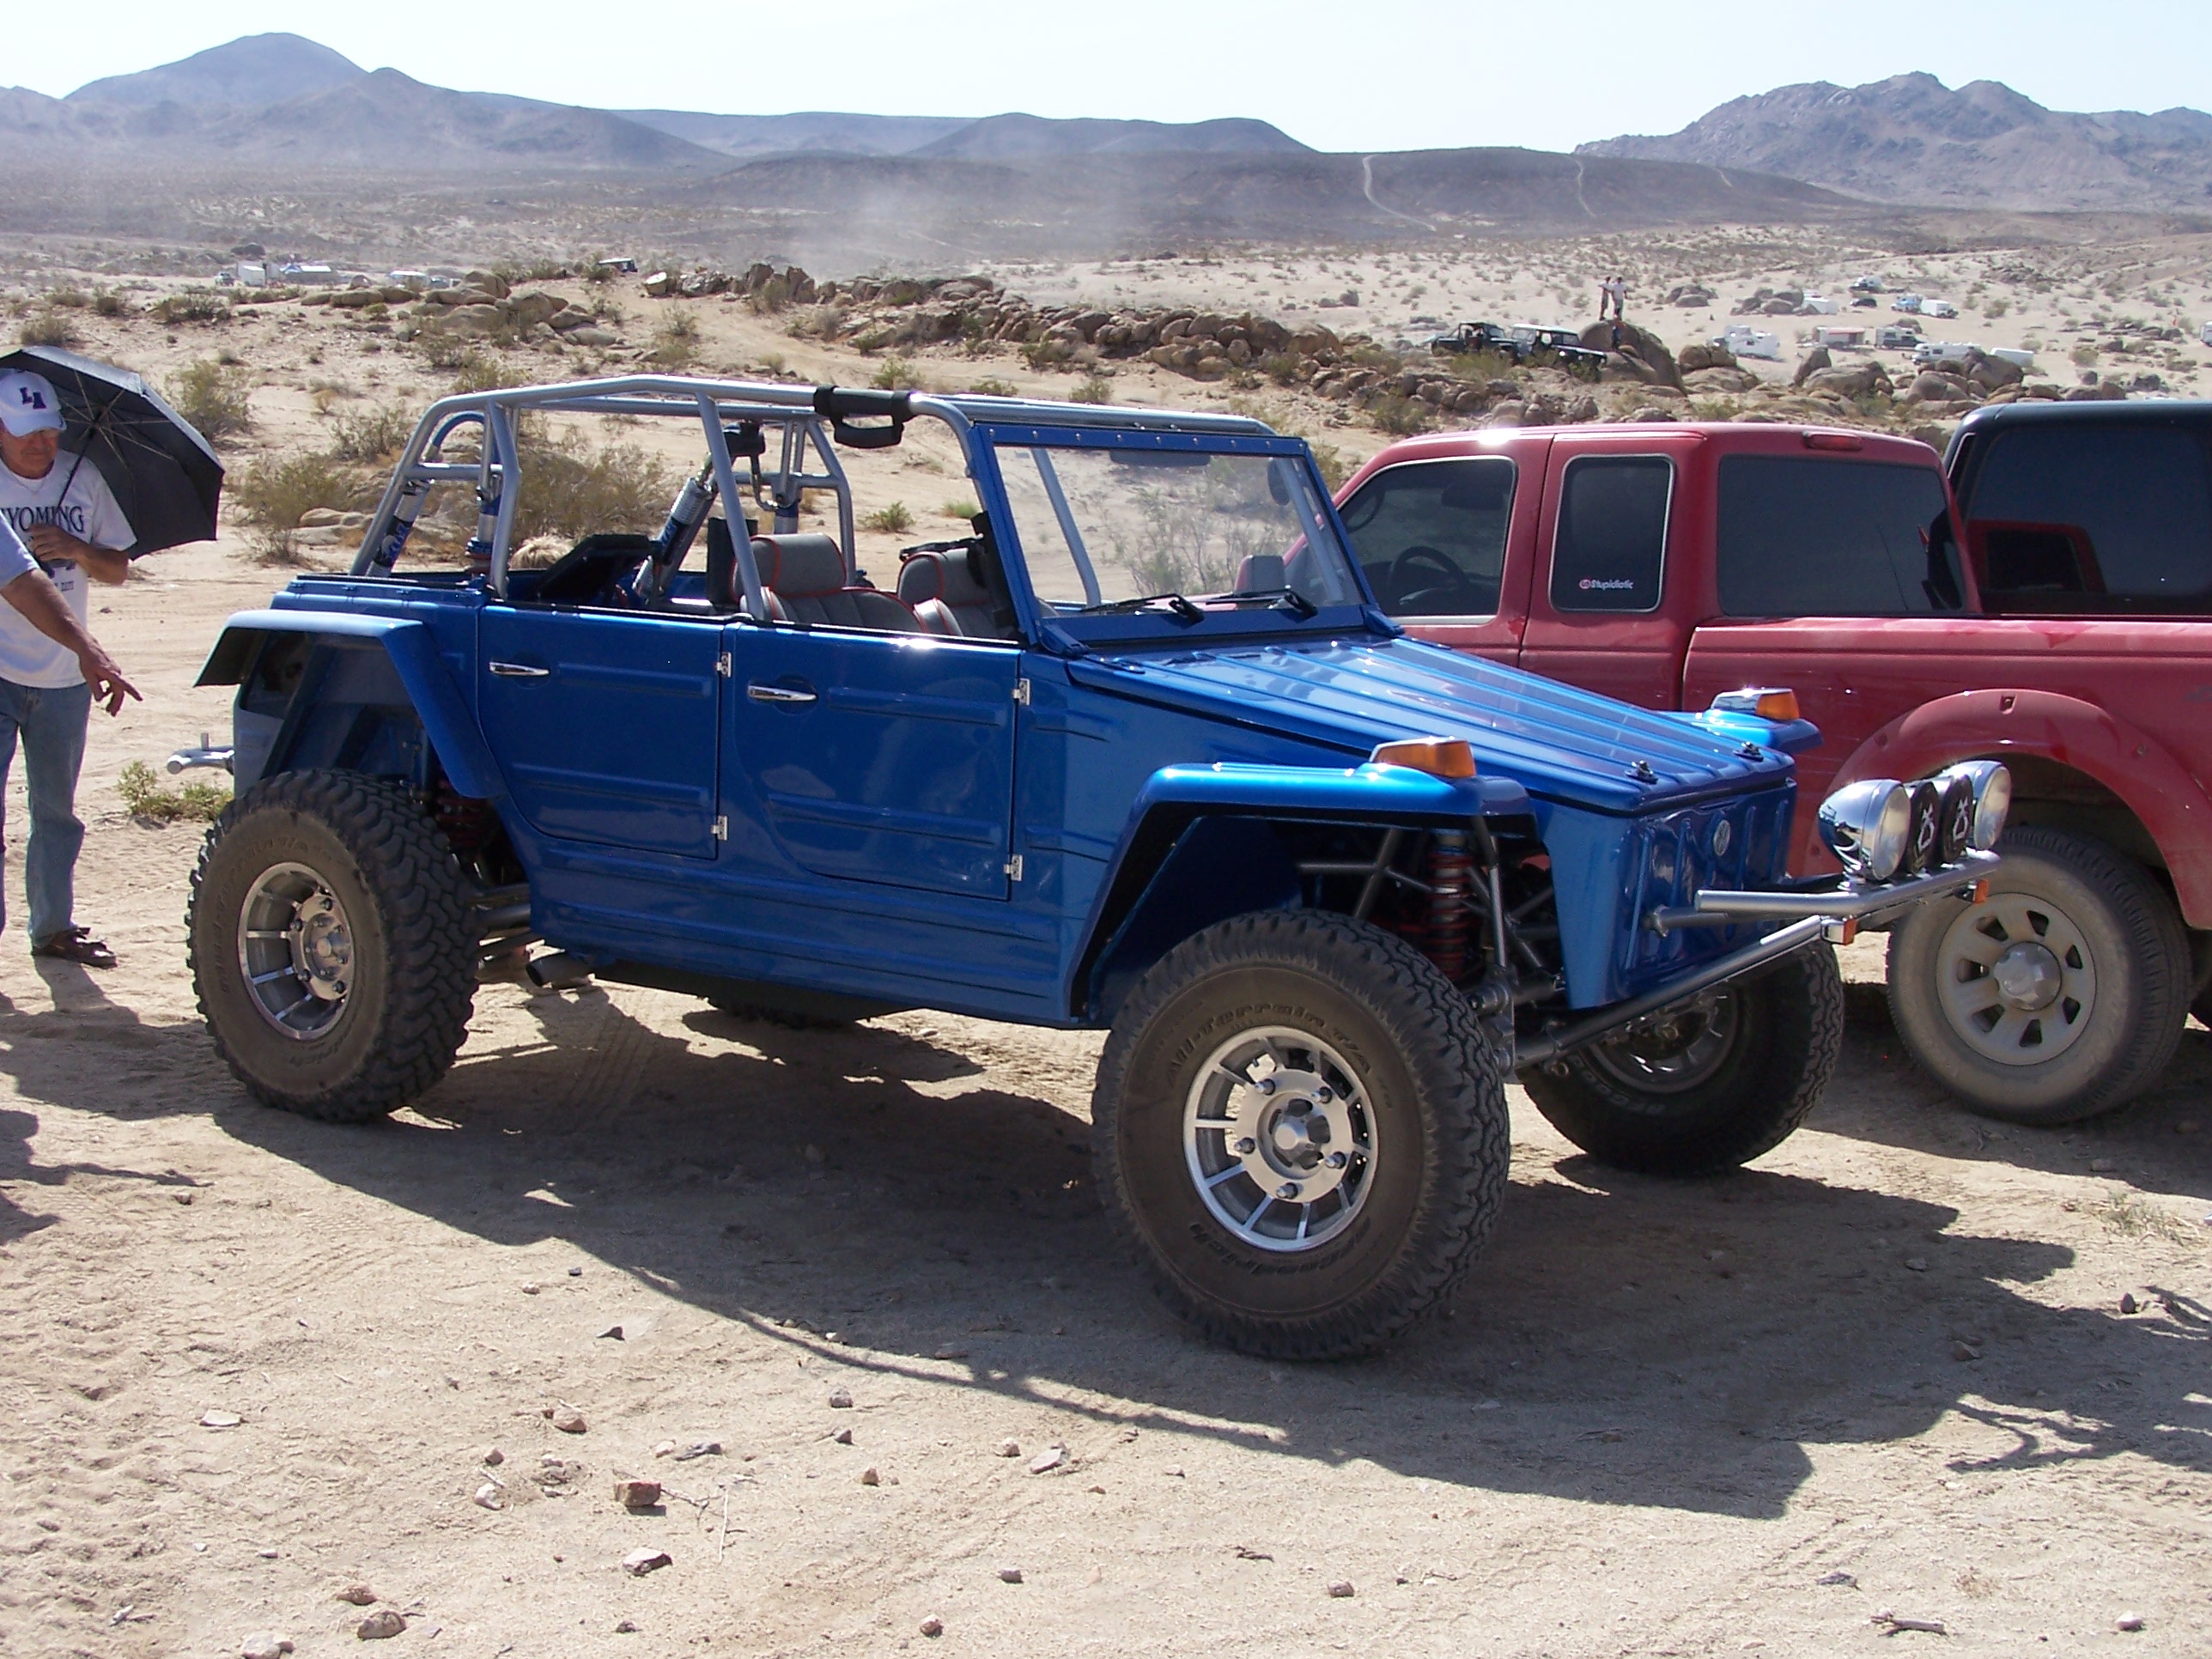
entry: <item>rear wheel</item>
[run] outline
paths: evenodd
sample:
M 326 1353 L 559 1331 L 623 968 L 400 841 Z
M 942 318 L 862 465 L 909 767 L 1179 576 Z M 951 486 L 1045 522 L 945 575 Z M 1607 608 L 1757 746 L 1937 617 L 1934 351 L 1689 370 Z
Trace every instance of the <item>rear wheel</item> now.
M 2099 841 L 2064 831 L 2033 825 L 2008 833 L 2000 847 L 2006 864 L 1990 878 L 1986 902 L 1971 906 L 1936 902 L 1917 908 L 1892 933 L 1887 980 L 1895 1027 L 1923 1067 L 1972 1110 L 2030 1126 L 2069 1123 L 2118 1106 L 2155 1082 L 2173 1057 L 2185 1019 L 2193 979 L 2188 939 L 2172 903 L 2148 872 Z
M 1510 1161 L 1504 1045 L 1436 967 L 1404 941 L 1366 924 L 1319 912 L 1273 912 L 1234 918 L 1189 939 L 1149 970 L 1115 1021 L 1101 1060 L 1094 1098 L 1094 1161 L 1110 1216 L 1172 1311 L 1212 1338 L 1249 1352 L 1285 1358 L 1342 1358 L 1375 1350 L 1443 1302 L 1467 1271 L 1502 1206 Z
M 1594 1158 L 1617 1167 L 1669 1176 L 1708 1173 L 1741 1164 L 1774 1148 L 1799 1126 L 1823 1093 L 1840 1054 L 1844 1003 L 1832 950 L 1817 944 L 1717 988 L 1680 1007 L 1637 1022 L 1616 1036 L 1524 1073 L 1522 1079 L 1537 1107 L 1558 1130 Z
M 210 831 L 192 878 L 187 917 L 189 960 L 201 1009 L 218 1051 L 240 1081 L 264 1103 L 333 1122 L 369 1121 L 422 1096 L 444 1075 L 464 1037 L 475 984 L 477 951 L 465 878 L 434 823 L 403 786 L 391 780 L 330 771 L 286 774 L 256 783 L 225 810 Z

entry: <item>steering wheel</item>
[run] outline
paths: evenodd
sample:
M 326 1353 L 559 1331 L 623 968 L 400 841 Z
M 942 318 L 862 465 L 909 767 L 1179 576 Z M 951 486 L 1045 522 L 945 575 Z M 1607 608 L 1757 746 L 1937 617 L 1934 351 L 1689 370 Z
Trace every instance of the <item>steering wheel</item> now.
M 1474 586 L 1462 569 L 1445 554 L 1431 545 L 1417 544 L 1403 550 L 1390 565 L 1391 608 L 1395 611 L 1404 608 L 1411 599 L 1467 590 Z M 1407 578 L 1410 571 L 1425 568 L 1432 570 L 1444 580 L 1408 592 Z
M 600 532 L 586 536 L 545 571 L 530 590 L 528 599 L 539 603 L 562 603 L 633 607 L 638 604 L 633 582 L 639 567 L 657 552 L 657 544 L 652 538 L 635 534 Z

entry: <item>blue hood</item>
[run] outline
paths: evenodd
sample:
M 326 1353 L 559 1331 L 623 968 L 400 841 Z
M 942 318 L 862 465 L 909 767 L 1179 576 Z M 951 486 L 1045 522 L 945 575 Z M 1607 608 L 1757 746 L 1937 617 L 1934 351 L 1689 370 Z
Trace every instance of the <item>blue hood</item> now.
M 1739 738 L 1720 738 L 1680 716 L 1646 710 L 1473 656 L 1416 641 L 1338 637 L 1310 642 L 1225 647 L 1217 651 L 1103 654 L 1069 663 L 1070 677 L 1094 687 L 1236 724 L 1311 740 L 1363 759 L 1381 741 L 1427 736 L 1462 736 L 1472 743 L 1484 772 L 1513 778 L 1535 797 L 1613 814 L 1635 815 L 1719 793 L 1733 795 L 1780 784 L 1792 776 L 1793 762 L 1771 747 L 1748 758 Z

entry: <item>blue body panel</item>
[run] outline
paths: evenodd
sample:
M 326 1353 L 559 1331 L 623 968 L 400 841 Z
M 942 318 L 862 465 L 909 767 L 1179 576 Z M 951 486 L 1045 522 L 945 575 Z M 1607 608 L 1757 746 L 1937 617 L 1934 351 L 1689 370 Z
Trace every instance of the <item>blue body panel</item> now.
M 1729 929 L 1654 933 L 1641 925 L 1650 909 L 1687 902 L 1698 886 L 1767 887 L 1781 879 L 1796 785 L 1788 750 L 1816 734 L 1744 717 L 1657 714 L 1405 637 L 1364 606 L 1342 605 L 1303 620 L 1267 607 L 1213 614 L 1195 628 L 1159 614 L 1085 618 L 1038 609 L 1013 546 L 1005 561 L 1027 644 L 763 623 L 675 610 L 646 613 L 502 601 L 459 579 L 308 578 L 231 624 L 202 683 L 240 679 L 258 635 L 307 633 L 337 647 L 381 647 L 455 788 L 493 802 L 531 884 L 533 924 L 548 941 L 590 959 L 1055 1025 L 1099 1020 L 1183 920 L 1297 901 L 1296 877 L 1265 824 L 1284 819 L 1413 825 L 1508 820 L 1531 827 L 1550 855 L 1569 1003 L 1591 1008 L 1638 994 L 1732 945 Z M 1480 777 L 1462 783 L 1365 762 L 1381 741 L 1463 736 L 1478 753 Z M 1021 428 L 1023 441 L 1198 445 L 1182 435 Z M 988 442 L 970 443 L 971 474 L 996 523 L 1011 524 Z M 337 763 L 316 747 L 279 740 L 270 765 Z M 1205 445 L 1302 454 L 1295 440 L 1212 437 Z

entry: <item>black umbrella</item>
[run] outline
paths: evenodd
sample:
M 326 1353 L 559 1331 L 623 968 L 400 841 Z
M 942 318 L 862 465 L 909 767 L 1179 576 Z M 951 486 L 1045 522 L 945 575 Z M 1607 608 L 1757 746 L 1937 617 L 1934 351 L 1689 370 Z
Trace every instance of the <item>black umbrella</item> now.
M 137 536 L 127 551 L 133 557 L 189 543 L 214 539 L 224 468 L 208 442 L 137 374 L 57 348 L 29 346 L 0 356 L 0 368 L 38 373 L 53 384 L 62 402 L 65 423 L 61 446 L 96 465 Z

